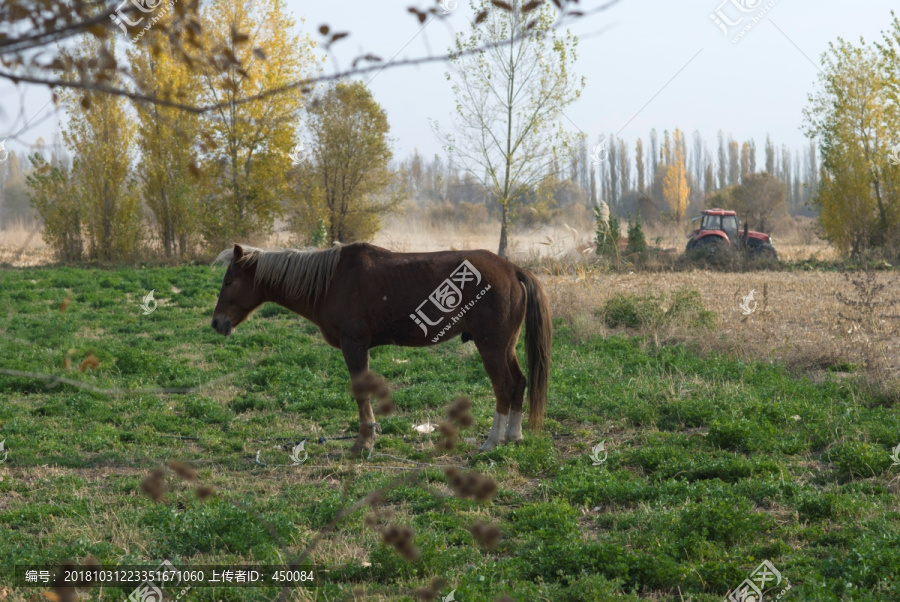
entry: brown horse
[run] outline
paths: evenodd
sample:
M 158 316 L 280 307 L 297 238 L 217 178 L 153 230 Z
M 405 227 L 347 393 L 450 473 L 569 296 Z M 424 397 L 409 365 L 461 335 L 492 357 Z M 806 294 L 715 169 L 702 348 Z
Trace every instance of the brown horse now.
M 529 428 L 541 430 L 546 406 L 552 342 L 552 325 L 548 299 L 535 275 L 486 250 L 424 253 L 396 253 L 362 242 L 322 250 L 262 250 L 238 245 L 219 254 L 215 263 L 228 263 L 211 325 L 219 334 L 228 335 L 264 302 L 274 302 L 298 314 L 318 326 L 326 342 L 341 350 L 352 379 L 368 371 L 368 349 L 387 344 L 414 347 L 433 345 L 461 335 L 463 342 L 472 340 L 481 354 L 483 365 L 492 382 L 496 400 L 493 426 L 481 450 L 492 450 L 498 443 L 522 440 L 522 410 L 526 382 L 515 353 L 521 323 L 526 322 L 525 338 L 529 379 Z M 357 396 L 360 421 L 360 433 L 351 451 L 356 454 L 372 445 L 375 423 L 368 392 Z

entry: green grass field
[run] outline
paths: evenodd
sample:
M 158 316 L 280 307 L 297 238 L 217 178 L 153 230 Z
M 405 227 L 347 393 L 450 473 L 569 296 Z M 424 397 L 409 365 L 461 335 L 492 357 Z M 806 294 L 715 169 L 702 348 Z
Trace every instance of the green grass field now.
M 394 512 L 390 523 L 412 526 L 420 557 L 407 562 L 364 522 L 365 508 L 346 517 L 316 548 L 312 557 L 321 568 L 319 589 L 293 591 L 296 600 L 406 600 L 436 577 L 446 580 L 438 599 L 453 590 L 459 602 L 511 597 L 516 600 L 720 600 L 766 559 L 780 571 L 784 579 L 765 599 L 791 586 L 781 600 L 900 600 L 900 466 L 892 466 L 891 450 L 900 442 L 900 415 L 894 399 L 874 397 L 849 380 L 833 379 L 821 384 L 794 378 L 778 366 L 697 355 L 681 346 L 654 348 L 640 339 L 619 336 L 576 343 L 565 329 L 556 330 L 547 429 L 517 445 L 477 454 L 493 413 L 493 394 L 474 346 L 455 340 L 430 349 L 379 348 L 372 351 L 371 369 L 390 382 L 397 411 L 379 419 L 382 429 L 370 460 L 349 457 L 350 439 L 317 443 L 318 437 L 354 436 L 358 419 L 341 353 L 325 345 L 314 326 L 276 306 L 265 306 L 226 340 L 208 326 L 223 270 L 198 267 L 115 270 L 57 268 L 10 270 L 0 276 L 0 368 L 63 376 L 102 389 L 206 386 L 187 394 L 105 394 L 32 378 L 0 375 L 0 438 L 9 454 L 0 467 L 0 599 L 28 600 L 44 589 L 12 587 L 13 565 L 95 560 L 105 564 L 267 564 L 287 564 L 339 510 L 423 463 L 429 464 L 419 481 L 388 489 L 383 506 Z M 435 450 L 438 433 L 420 435 L 411 426 L 440 419 L 456 395 L 471 396 L 475 421 L 454 453 Z M 171 475 L 161 503 L 142 493 L 140 484 L 153 469 L 173 460 L 190 463 L 216 495 L 202 502 L 193 484 Z M 443 465 L 459 465 L 494 478 L 499 488 L 490 502 L 454 497 L 442 470 Z M 278 589 L 195 589 L 184 600 L 273 600 Z M 498 546 L 482 550 L 467 529 L 477 521 L 492 522 L 503 532 Z M 295 467 L 279 444 L 306 438 L 309 460 Z M 122 600 L 130 590 L 96 587 L 82 592 L 87 599 Z M 152 288 L 160 306 L 144 316 L 138 304 Z M 605 441 L 604 463 L 593 465 L 590 450 Z M 79 366 L 93 352 L 100 366 L 80 373 Z

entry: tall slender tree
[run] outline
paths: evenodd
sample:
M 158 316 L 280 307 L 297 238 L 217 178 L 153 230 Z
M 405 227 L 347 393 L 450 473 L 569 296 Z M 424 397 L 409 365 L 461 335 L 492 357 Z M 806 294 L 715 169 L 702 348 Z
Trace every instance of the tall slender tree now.
M 740 171 L 739 148 L 738 143 L 729 136 L 728 147 L 728 184 L 732 186 L 736 185 L 740 183 Z
M 141 213 L 136 181 L 130 168 L 135 149 L 136 129 L 123 97 L 106 94 L 81 95 L 69 90 L 62 93 L 62 103 L 69 116 L 68 125 L 63 131 L 63 138 L 68 148 L 77 154 L 70 180 L 74 196 L 81 202 L 80 219 L 86 231 L 88 251 L 92 258 L 107 261 L 134 260 L 137 256 L 141 239 Z M 76 60 L 105 55 L 103 48 L 92 36 L 88 36 L 72 53 Z M 77 77 L 76 73 L 66 72 L 64 77 Z M 115 52 L 115 42 L 111 51 Z
M 692 164 L 695 184 L 698 189 L 701 189 L 701 183 L 703 182 L 705 166 L 703 162 L 704 156 L 704 144 L 700 132 L 696 130 L 693 133 L 693 155 Z
M 636 170 L 638 193 L 645 194 L 645 172 L 643 152 L 643 144 L 641 138 L 638 138 L 636 142 L 635 152 Z
M 623 198 L 627 196 L 630 186 L 630 160 L 628 153 L 627 143 L 623 139 L 619 139 L 619 156 L 618 163 L 620 174 L 620 189 L 621 191 L 620 198 Z
M 155 103 L 137 103 L 137 146 L 139 154 L 137 169 L 141 196 L 152 213 L 156 234 L 167 258 L 176 254 L 183 257 L 190 247 L 198 241 L 197 201 L 201 185 L 199 178 L 191 170 L 197 171 L 201 121 L 199 116 Z M 200 79 L 181 59 L 170 54 L 171 46 L 161 45 L 158 52 L 148 52 L 142 44 L 130 48 L 127 54 L 138 91 L 149 96 L 174 99 L 182 103 L 192 105 L 197 102 Z
M 564 109 L 580 97 L 585 81 L 574 74 L 577 40 L 569 31 L 563 32 L 553 27 L 556 14 L 550 3 L 524 3 L 514 0 L 509 3 L 492 3 L 487 0 L 473 0 L 473 9 L 482 16 L 476 19 L 468 33 L 460 33 L 456 38 L 451 61 L 455 68 L 447 77 L 451 81 L 457 109 L 456 134 L 442 134 L 446 147 L 472 175 L 481 179 L 499 207 L 501 227 L 498 254 L 504 257 L 508 255 L 510 226 L 515 217 L 515 207 L 535 198 L 533 193 L 546 178 L 559 176 L 551 171 L 553 158 L 574 152 L 575 138 L 564 131 L 561 120 Z M 507 42 L 475 54 L 462 54 L 490 42 Z
M 674 134 L 674 140 L 672 161 L 666 168 L 666 173 L 663 186 L 664 195 L 670 214 L 677 224 L 681 224 L 686 213 L 690 191 L 686 178 L 686 172 L 684 152 L 684 147 L 682 143 L 682 133 L 676 128 Z
M 727 176 L 727 153 L 723 133 L 720 129 L 718 133 L 718 185 L 719 189 L 725 189 L 729 184 Z
M 766 163 L 765 171 L 775 176 L 775 148 L 768 134 L 767 133 L 765 148 L 765 165 Z
M 618 208 L 620 170 L 618 166 L 618 156 L 615 137 L 614 135 L 609 138 L 607 145 L 607 161 L 604 166 L 607 168 L 608 180 L 608 189 L 609 193 L 608 200 L 611 209 Z
M 756 145 L 755 141 L 751 138 L 749 142 L 749 173 L 752 174 L 756 173 Z
M 750 174 L 750 147 L 748 142 L 744 142 L 741 146 L 740 157 L 740 168 L 741 182 Z

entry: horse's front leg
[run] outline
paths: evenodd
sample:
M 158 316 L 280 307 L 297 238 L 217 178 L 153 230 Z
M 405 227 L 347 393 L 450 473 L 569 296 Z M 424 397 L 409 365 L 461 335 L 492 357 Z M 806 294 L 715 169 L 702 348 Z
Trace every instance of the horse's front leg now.
M 358 404 L 360 425 L 357 439 L 350 451 L 352 455 L 360 455 L 365 451 L 371 448 L 374 442 L 374 436 L 375 420 L 370 401 L 370 391 L 365 387 L 353 387 L 354 395 Z M 341 339 L 341 349 L 350 374 L 351 380 L 355 382 L 361 376 L 368 372 L 369 359 L 367 346 L 363 343 Z

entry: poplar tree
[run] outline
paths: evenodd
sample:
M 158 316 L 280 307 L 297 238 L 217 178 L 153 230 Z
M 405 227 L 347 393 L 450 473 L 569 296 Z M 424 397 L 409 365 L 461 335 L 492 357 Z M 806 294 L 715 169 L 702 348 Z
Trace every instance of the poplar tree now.
M 458 34 L 450 59 L 455 68 L 447 77 L 451 83 L 456 106 L 455 134 L 440 133 L 447 149 L 473 177 L 478 178 L 498 206 L 501 227 L 498 254 L 504 257 L 508 254 L 510 229 L 517 207 L 538 200 L 534 193 L 545 179 L 559 177 L 551 168 L 556 158 L 572 154 L 575 138 L 563 130 L 563 111 L 580 96 L 585 81 L 574 74 L 577 40 L 570 32 L 553 28 L 556 14 L 550 3 L 512 1 L 508 3 L 473 0 L 472 6 L 477 16 L 468 33 Z M 476 54 L 462 54 L 487 44 L 488 48 Z
M 666 173 L 663 183 L 663 195 L 669 210 L 670 214 L 677 224 L 681 224 L 687 211 L 687 206 L 690 190 L 687 184 L 684 151 L 684 145 L 680 143 L 682 135 L 681 131 L 676 128 L 674 135 L 675 140 L 671 165 L 666 168 Z
M 282 0 L 223 0 L 204 8 L 202 14 L 203 42 L 220 63 L 201 66 L 201 102 L 218 106 L 205 120 L 205 130 L 209 132 L 202 168 L 207 192 L 200 198 L 202 231 L 207 240 L 215 246 L 223 246 L 239 240 L 258 239 L 272 232 L 275 218 L 283 213 L 282 200 L 289 195 L 288 176 L 291 166 L 290 153 L 298 144 L 299 121 L 305 97 L 302 89 L 289 85 L 316 71 L 319 59 L 313 53 L 316 44 L 309 37 L 292 34 L 295 25 Z M 262 94 L 280 88 L 279 94 Z
M 197 205 L 201 183 L 197 175 L 197 154 L 201 121 L 198 115 L 156 103 L 138 102 L 136 106 L 138 159 L 136 165 L 141 195 L 152 214 L 152 227 L 166 257 L 184 257 L 198 241 Z M 171 55 L 171 46 L 161 45 L 158 51 L 150 51 L 147 44 L 139 43 L 131 48 L 127 54 L 137 89 L 145 95 L 193 104 L 197 101 L 200 83 L 195 71 L 190 70 L 182 60 Z

